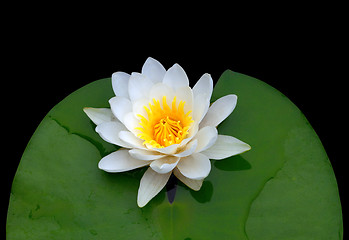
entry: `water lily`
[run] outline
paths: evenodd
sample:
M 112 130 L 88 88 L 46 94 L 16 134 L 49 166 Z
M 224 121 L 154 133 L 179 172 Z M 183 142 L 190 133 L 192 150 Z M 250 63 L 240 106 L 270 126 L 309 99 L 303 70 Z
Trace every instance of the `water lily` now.
M 130 75 L 123 72 L 117 72 L 112 75 L 112 86 L 116 96 L 109 100 L 111 109 L 103 108 L 84 108 L 85 113 L 96 125 L 96 131 L 104 141 L 123 147 L 118 150 L 102 158 L 97 166 L 101 169 L 111 173 L 127 171 L 149 165 L 140 182 L 137 201 L 139 207 L 143 207 L 164 188 L 172 173 L 181 181 L 190 188 L 197 191 L 201 188 L 204 179 L 209 175 L 211 168 L 210 159 L 219 160 L 248 151 L 251 147 L 247 144 L 231 136 L 219 135 L 216 127 L 233 112 L 237 102 L 237 96 L 232 94 L 223 97 L 217 100 L 210 106 L 210 100 L 213 89 L 213 82 L 210 74 L 204 74 L 198 81 L 193 88 L 189 88 L 189 80 L 181 65 L 175 64 L 167 70 L 156 60 L 149 57 L 144 64 L 140 73 L 135 72 Z

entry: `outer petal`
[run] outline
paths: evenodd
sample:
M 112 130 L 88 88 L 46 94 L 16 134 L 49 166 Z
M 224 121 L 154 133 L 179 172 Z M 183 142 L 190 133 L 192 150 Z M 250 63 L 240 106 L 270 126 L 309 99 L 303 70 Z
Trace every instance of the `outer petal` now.
M 166 157 L 159 159 L 153 161 L 150 165 L 151 168 L 158 173 L 162 174 L 170 172 L 176 167 L 178 162 L 179 162 L 180 158 L 178 157 L 166 156 Z
M 156 172 L 150 168 L 148 168 L 148 169 L 143 176 L 140 182 L 140 186 L 138 192 L 137 203 L 139 207 L 143 207 L 144 206 L 155 196 L 161 191 L 166 184 L 171 174 L 171 172 L 164 174 L 160 174 Z
M 134 148 L 134 149 L 129 150 L 129 153 L 132 157 L 137 159 L 146 161 L 159 159 L 164 157 L 167 156 L 156 152 L 147 150 L 139 149 Z
M 185 177 L 176 167 L 173 171 L 174 175 L 182 182 L 192 189 L 196 191 L 200 190 L 201 187 L 203 182 L 203 179 L 199 180 L 196 180 Z
M 209 109 L 206 115 L 203 119 L 200 124 L 200 128 L 202 128 L 206 126 L 212 126 L 216 127 L 218 125 L 226 118 L 231 114 L 235 107 L 237 102 L 237 96 L 235 95 L 227 95 L 221 98 L 220 98 L 213 103 Z
M 101 159 L 98 165 L 99 168 L 107 172 L 122 172 L 127 171 L 145 166 L 149 164 L 149 162 L 135 159 L 130 156 L 127 149 L 121 149 L 108 155 Z
M 210 99 L 212 94 L 213 88 L 213 81 L 210 74 L 205 73 L 198 81 L 194 86 L 192 90 L 193 90 L 194 99 L 197 95 L 204 94 Z
M 105 122 L 109 122 L 115 120 L 113 115 L 111 109 L 105 108 L 98 108 L 85 107 L 83 110 L 91 120 L 93 122 L 97 125 L 98 125 Z
M 128 89 L 130 100 L 133 102 L 139 99 L 144 98 L 148 98 L 149 92 L 152 87 L 154 83 L 144 75 L 137 73 L 133 72 L 135 73 L 132 73 L 130 78 L 129 81 Z
M 145 62 L 142 68 L 142 74 L 148 77 L 151 81 L 155 83 L 158 82 L 162 82 L 164 76 L 166 72 L 166 70 L 160 62 L 150 57 L 149 56 Z
M 203 178 L 207 177 L 211 169 L 211 165 L 210 161 L 208 157 L 200 153 L 195 153 L 185 158 L 181 158 L 181 160 L 177 165 L 178 170 L 186 177 L 191 179 L 198 180 L 205 179 Z
M 217 140 L 213 146 L 202 152 L 200 152 L 208 157 L 208 158 L 218 160 L 222 159 L 245 152 L 251 149 L 250 145 L 247 144 L 233 137 L 224 135 L 218 135 L 218 136 Z
M 125 114 L 126 114 L 132 111 L 132 105 L 129 99 L 128 99 L 124 97 L 117 96 L 112 98 L 109 101 L 109 103 L 111 107 L 111 109 L 114 115 L 123 123 L 124 121 Z
M 130 75 L 126 73 L 122 72 L 116 72 L 112 74 L 112 87 L 114 92 L 116 96 L 120 96 L 124 97 L 129 98 L 128 90 L 128 86 Z
M 97 133 L 101 136 L 102 139 L 110 143 L 123 147 L 127 148 L 131 148 L 132 146 L 129 144 L 121 140 L 118 135 L 121 131 L 125 131 L 126 129 L 124 125 L 118 122 L 114 121 L 110 122 L 105 122 L 101 124 L 97 125 L 96 129 L 95 129 Z
M 207 126 L 205 127 L 200 129 L 196 135 L 195 135 L 194 139 L 197 139 L 198 143 L 197 147 L 195 152 L 200 152 L 205 150 L 209 148 L 215 143 L 217 139 L 218 133 L 216 128 L 211 126 Z
M 120 131 L 118 135 L 119 138 L 126 143 L 132 147 L 130 148 L 133 148 L 146 149 L 143 144 L 143 140 L 142 140 L 134 135 L 134 134 L 128 131 Z
M 165 84 L 174 89 L 180 88 L 182 87 L 189 86 L 189 81 L 187 76 L 185 72 L 181 66 L 177 64 L 175 64 L 170 68 L 169 68 L 164 77 L 163 82 Z

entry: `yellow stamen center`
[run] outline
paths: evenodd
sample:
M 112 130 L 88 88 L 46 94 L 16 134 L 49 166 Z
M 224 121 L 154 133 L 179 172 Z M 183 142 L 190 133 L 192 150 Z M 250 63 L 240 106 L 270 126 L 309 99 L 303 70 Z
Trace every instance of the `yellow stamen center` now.
M 140 127 L 135 128 L 141 132 L 137 136 L 144 140 L 143 144 L 145 145 L 148 144 L 153 147 L 157 148 L 161 148 L 169 146 L 173 144 L 178 144 L 187 137 L 189 129 L 191 125 L 194 121 L 190 115 L 191 111 L 184 113 L 184 106 L 185 102 L 181 100 L 177 108 L 176 100 L 175 96 L 172 102 L 171 107 L 169 107 L 166 101 L 166 96 L 163 96 L 162 101 L 162 107 L 159 100 L 152 99 L 154 101 L 149 103 L 149 109 L 147 106 L 143 106 L 147 113 L 147 118 L 139 114 L 137 115 L 140 119 Z

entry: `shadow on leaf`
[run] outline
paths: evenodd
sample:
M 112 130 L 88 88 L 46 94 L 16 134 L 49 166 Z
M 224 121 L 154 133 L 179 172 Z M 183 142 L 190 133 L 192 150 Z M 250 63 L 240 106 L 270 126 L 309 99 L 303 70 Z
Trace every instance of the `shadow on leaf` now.
M 199 191 L 195 191 L 191 189 L 190 188 L 190 193 L 194 199 L 200 203 L 205 203 L 210 201 L 212 197 L 213 193 L 213 184 L 209 181 L 204 181 L 202 186 L 200 190 Z
M 214 165 L 217 169 L 225 171 L 236 171 L 247 170 L 252 168 L 251 164 L 242 157 L 239 155 L 237 156 L 236 156 L 221 160 L 218 160 L 214 161 Z

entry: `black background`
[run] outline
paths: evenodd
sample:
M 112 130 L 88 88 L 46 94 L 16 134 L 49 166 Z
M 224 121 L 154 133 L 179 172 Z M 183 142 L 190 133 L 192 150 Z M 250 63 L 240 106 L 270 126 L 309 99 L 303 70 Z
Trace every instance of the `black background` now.
M 148 22 L 138 21 L 133 25 L 126 25 L 123 19 L 115 19 L 113 26 L 105 28 L 104 23 L 96 24 L 95 19 L 61 22 L 64 15 L 56 14 L 58 20 L 50 18 L 48 25 L 42 20 L 46 18 L 24 20 L 9 27 L 3 44 L 4 60 L 1 92 L 2 122 L 2 138 L 6 144 L 2 148 L 2 170 L 4 178 L 2 192 L 2 229 L 4 229 L 11 184 L 20 159 L 30 138 L 41 121 L 51 108 L 75 90 L 93 81 L 110 76 L 115 71 L 133 72 L 141 70 L 142 65 L 148 56 L 158 59 L 167 69 L 177 62 L 184 68 L 193 85 L 203 73 L 210 73 L 215 82 L 227 68 L 259 79 L 278 89 L 300 108 L 320 138 L 331 161 L 339 187 L 343 210 L 345 210 L 345 165 L 347 158 L 344 154 L 347 143 L 347 120 L 346 76 L 344 69 L 347 56 L 341 44 L 344 29 L 337 25 L 330 24 L 319 16 L 317 20 L 295 22 L 293 17 L 279 22 L 274 19 L 265 23 L 257 19 L 245 27 L 227 18 L 213 24 L 209 20 L 203 24 L 196 22 L 172 22 L 161 26 L 161 19 L 153 19 Z

